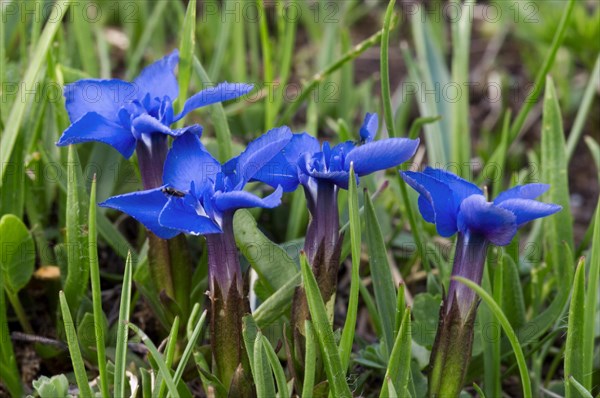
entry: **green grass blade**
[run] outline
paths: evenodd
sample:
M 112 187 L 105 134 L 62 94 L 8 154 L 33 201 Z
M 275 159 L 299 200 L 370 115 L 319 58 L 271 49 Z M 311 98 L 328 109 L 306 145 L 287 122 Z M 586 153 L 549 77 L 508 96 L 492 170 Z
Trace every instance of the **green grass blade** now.
M 469 70 L 469 66 L 471 43 L 471 28 L 475 4 L 475 1 L 467 0 L 463 3 L 457 0 L 453 0 L 451 3 L 458 11 L 460 16 L 458 21 L 453 20 L 451 24 L 452 34 L 452 81 L 456 84 L 464 84 L 470 81 Z M 472 144 L 471 139 L 469 121 L 469 89 L 459 91 L 461 96 L 450 105 L 452 111 L 451 130 L 452 142 L 450 159 L 454 164 L 458 164 L 460 173 L 463 177 L 468 175 L 471 170 L 463 170 L 463 165 L 468 164 L 471 156 L 470 149 Z
M 173 377 L 173 380 L 176 385 L 180 382 L 182 376 L 186 365 L 192 355 L 195 345 L 198 340 L 199 339 L 206 319 L 207 311 L 205 310 L 200 317 L 193 330 L 191 337 L 188 338 L 188 342 L 180 359 L 175 373 Z M 200 310 L 200 305 L 196 304 L 189 319 L 196 319 L 194 314 Z
M 384 118 L 390 137 L 396 137 L 396 133 L 395 128 L 390 89 L 389 72 L 389 40 L 390 28 L 394 11 L 395 0 L 390 0 L 387 7 L 385 15 L 380 48 L 380 64 L 381 86 L 382 99 L 384 111 Z
M 85 192 L 84 183 L 79 160 L 75 146 L 68 146 L 67 183 L 66 218 L 66 237 L 65 241 L 67 250 L 68 264 L 68 268 L 66 278 L 64 284 L 64 293 L 71 310 L 76 313 L 80 303 L 81 299 L 87 290 L 87 282 L 89 279 L 89 264 L 86 264 L 86 250 L 88 247 L 88 240 L 83 231 L 87 230 L 86 221 L 86 209 L 87 203 L 81 193 Z
M 30 95 L 24 95 L 23 90 L 29 87 L 33 87 L 35 81 L 42 64 L 46 59 L 46 54 L 50 47 L 55 34 L 61 25 L 62 20 L 68 9 L 71 2 L 68 0 L 60 0 L 55 3 L 53 8 L 57 11 L 48 21 L 38 41 L 33 55 L 27 62 L 28 66 L 21 84 L 19 86 L 19 91 L 16 98 L 26 98 L 23 101 L 19 100 L 14 102 L 6 123 L 0 142 L 0 159 L 4 160 L 10 158 L 19 131 L 27 108 L 28 110 L 34 97 Z M 0 186 L 2 185 L 6 168 L 9 162 L 3 161 L 0 164 Z
M 532 90 L 524 102 L 512 125 L 509 138 L 511 142 L 518 136 L 532 107 L 537 103 L 538 98 L 544 87 L 544 83 L 553 64 L 556 54 L 564 39 L 569 25 L 573 9 L 575 4 L 575 0 L 569 0 L 562 15 L 562 18 L 556 30 L 549 52 L 537 74 Z
M 208 107 L 211 111 L 211 118 L 214 124 L 215 132 L 218 144 L 218 158 L 220 162 L 224 162 L 230 159 L 233 153 L 232 148 L 231 133 L 225 112 L 222 103 L 216 103 Z M 210 82 L 210 79 L 204 68 L 196 56 L 194 56 L 193 63 L 193 68 L 198 80 L 202 83 Z
M 340 358 L 325 306 L 320 293 L 316 279 L 307 261 L 306 256 L 302 252 L 300 260 L 304 286 L 306 293 L 309 310 L 311 315 L 316 337 L 319 344 L 331 393 L 335 397 L 351 397 L 351 393 L 345 378 L 345 372 L 342 366 Z
M 404 314 L 399 331 L 397 334 L 386 372 L 385 380 L 390 380 L 395 391 L 401 396 L 405 396 L 408 389 L 410 371 L 411 351 L 411 342 L 412 344 L 410 309 L 404 309 Z M 384 398 L 389 396 L 389 383 L 384 383 L 380 394 L 380 398 Z
M 225 59 L 226 51 L 229 47 L 231 33 L 237 18 L 226 17 L 225 19 L 222 19 L 218 25 L 218 31 L 217 36 L 215 39 L 215 50 L 211 58 L 211 61 L 208 67 L 208 74 L 216 79 L 218 77 L 218 73 L 222 71 L 223 67 L 223 60 Z M 234 0 L 226 0 L 222 2 L 221 13 L 228 9 L 232 9 L 236 7 Z
M 179 48 L 180 53 L 178 69 L 178 74 L 179 94 L 175 106 L 175 114 L 181 111 L 187 97 L 191 75 L 195 44 L 196 20 L 196 0 L 192 0 L 188 3 L 183 25 L 182 35 Z M 183 119 L 179 124 L 183 126 Z
M 351 163 L 350 170 L 348 196 L 348 203 L 350 223 L 350 234 L 352 258 L 351 283 L 349 297 L 349 301 L 346 313 L 347 313 L 339 348 L 342 367 L 344 369 L 348 369 L 351 352 L 355 334 L 358 306 L 358 302 L 360 279 L 359 269 L 360 265 L 361 241 L 361 225 L 359 213 L 358 193 L 356 179 L 353 166 Z
M 124 326 L 131 328 L 138 336 L 149 351 L 157 365 L 159 369 L 161 377 L 163 378 L 167 385 L 171 397 L 176 398 L 180 396 L 169 370 L 162 356 L 154 344 L 151 340 L 143 331 L 133 324 L 128 323 Z
M 518 366 L 523 390 L 523 396 L 526 398 L 531 398 L 532 396 L 531 383 L 524 355 L 516 334 L 502 310 L 492 297 L 482 288 L 471 280 L 460 277 L 454 277 L 454 279 L 464 284 L 477 293 L 478 295 L 488 307 L 502 327 L 513 349 Z
M 259 24 L 263 66 L 263 81 L 270 84 L 274 82 L 273 63 L 271 59 L 271 47 L 267 23 L 267 18 L 260 18 Z M 265 128 L 269 128 L 274 125 L 275 115 L 275 103 L 268 94 L 265 98 Z M 263 0 L 257 0 L 256 2 L 258 10 L 258 15 L 266 15 L 264 7 Z
M 141 36 L 138 42 L 133 46 L 134 50 L 130 58 L 127 63 L 128 66 L 126 72 L 126 80 L 132 80 L 135 72 L 150 42 L 156 32 L 157 28 L 163 19 L 166 7 L 170 2 L 167 0 L 161 0 L 151 3 L 155 5 L 152 12 L 145 25 Z
M 168 339 L 167 347 L 165 353 L 164 357 L 165 366 L 170 375 L 171 371 L 173 362 L 176 348 L 180 321 L 178 315 L 174 319 Z M 164 377 L 162 377 L 162 373 L 159 373 L 156 378 L 156 382 L 159 387 L 158 390 L 158 397 L 161 398 L 165 396 L 166 383 Z M 177 385 L 176 383 L 173 384 Z
M 128 255 L 126 262 L 122 287 L 119 314 L 119 318 L 117 326 L 116 351 L 115 356 L 114 387 L 114 397 L 125 397 L 125 372 L 127 361 L 126 355 L 128 338 L 127 331 L 127 325 L 129 321 L 129 317 L 131 306 L 131 302 L 132 260 L 131 255 Z
M 290 396 L 287 384 L 284 370 L 278 357 L 268 339 L 264 336 L 262 336 L 263 348 L 266 354 L 268 360 L 275 376 L 278 392 L 279 397 L 285 398 Z
M 588 275 L 588 283 L 586 292 L 585 303 L 583 350 L 586 354 L 594 352 L 594 338 L 595 322 L 597 311 L 597 300 L 600 275 L 600 201 L 599 199 L 596 209 L 595 221 L 590 260 Z M 593 364 L 593 355 L 586 355 L 583 370 L 584 378 L 582 379 L 583 385 L 587 388 L 591 388 L 592 384 Z
M 585 352 L 586 345 L 584 344 L 585 320 L 585 259 L 582 257 L 579 262 L 575 274 L 572 297 L 569 309 L 567 333 L 566 345 L 564 357 L 564 370 L 567 380 L 565 384 L 566 394 L 566 398 L 579 397 L 577 390 L 568 379 L 571 376 L 577 380 L 584 380 L 584 366 L 588 353 Z
M 101 287 L 99 270 L 97 244 L 96 217 L 96 177 L 94 176 L 91 187 L 88 218 L 89 226 L 88 244 L 89 256 L 89 264 L 91 285 L 95 335 L 100 384 L 100 390 L 103 398 L 107 398 L 110 396 L 108 380 L 108 375 L 106 367 L 105 340 L 104 331 L 104 313 L 102 307 Z
M 570 376 L 567 381 L 569 386 L 570 385 L 578 392 L 580 397 L 587 398 L 593 398 L 591 392 L 587 389 L 572 376 Z
M 374 294 L 383 329 L 383 340 L 385 343 L 388 355 L 390 355 L 394 344 L 395 312 L 396 312 L 395 305 L 397 300 L 395 288 L 387 256 L 387 252 L 383 235 L 376 216 L 375 209 L 367 191 L 364 192 L 365 213 L 365 230 L 369 255 L 369 263 L 373 285 Z
M 548 202 L 559 204 L 563 207 L 562 211 L 550 217 L 544 218 L 546 244 L 549 249 L 548 259 L 556 274 L 564 282 L 559 285 L 564 289 L 568 289 L 571 283 L 573 270 L 570 266 L 572 258 L 565 258 L 566 252 L 562 247 L 562 241 L 566 242 L 572 253 L 574 247 L 573 232 L 573 220 L 571 215 L 564 133 L 563 134 L 562 119 L 557 96 L 552 79 L 548 77 L 544 101 L 544 108 L 541 145 L 542 151 L 541 157 L 542 177 L 543 182 L 550 184 L 550 188 L 546 196 Z
M 566 150 L 567 156 L 567 160 L 571 159 L 577 145 L 579 141 L 588 116 L 595 97 L 596 89 L 600 81 L 600 55 L 596 58 L 596 62 L 591 72 L 589 81 L 588 81 L 585 92 L 572 127 L 568 137 Z
M 92 392 L 89 385 L 84 363 L 81 354 L 75 328 L 64 292 L 60 291 L 59 294 L 60 304 L 65 330 L 70 355 L 80 395 L 84 398 L 92 398 Z
M 95 47 L 95 43 L 92 29 L 95 23 L 90 23 L 89 19 L 87 16 L 87 8 L 84 7 L 80 10 L 78 10 L 72 14 L 72 18 L 75 40 L 77 44 L 77 48 L 83 69 L 91 76 L 98 76 L 98 58 L 94 51 Z
M 313 393 L 315 378 L 315 367 L 317 355 L 316 351 L 317 343 L 315 336 L 314 328 L 310 320 L 305 320 L 305 327 L 306 347 L 305 356 L 305 369 L 302 390 L 302 398 L 313 398 Z
M 255 339 L 253 348 L 254 352 L 253 359 L 254 363 L 253 372 L 253 377 L 256 387 L 257 397 L 275 397 L 275 387 L 272 373 L 264 353 L 262 333 L 259 330 Z

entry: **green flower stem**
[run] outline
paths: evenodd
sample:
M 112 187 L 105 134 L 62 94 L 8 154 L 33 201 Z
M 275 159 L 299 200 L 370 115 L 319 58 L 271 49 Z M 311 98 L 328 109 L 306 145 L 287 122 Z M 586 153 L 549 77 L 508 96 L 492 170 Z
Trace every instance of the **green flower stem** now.
M 241 269 L 233 231 L 233 212 L 223 215 L 222 226 L 223 233 L 207 235 L 208 260 L 211 307 L 211 343 L 216 375 L 231 395 L 243 397 L 252 395 L 251 376 L 248 355 L 246 351 L 242 333 L 244 316 L 250 313 L 249 301 L 244 291 Z
M 478 298 L 474 291 L 453 278 L 450 283 L 448 294 L 442 305 L 437 333 L 431 355 L 431 370 L 429 376 L 429 396 L 442 398 L 459 396 L 470 361 L 474 332 L 474 325 L 478 304 Z M 465 278 L 479 285 L 482 279 L 488 241 L 480 235 L 458 233 L 452 276 Z

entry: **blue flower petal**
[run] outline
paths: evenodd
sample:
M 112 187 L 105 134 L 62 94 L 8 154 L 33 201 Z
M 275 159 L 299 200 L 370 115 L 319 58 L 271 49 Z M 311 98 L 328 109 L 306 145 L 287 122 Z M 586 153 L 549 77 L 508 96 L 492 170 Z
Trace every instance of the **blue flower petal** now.
M 275 188 L 280 185 L 285 192 L 290 192 L 295 190 L 299 183 L 297 164 L 291 164 L 283 153 L 280 153 L 276 155 L 257 172 L 253 175 L 252 180 L 259 181 Z
M 135 149 L 136 141 L 133 135 L 130 131 L 126 130 L 120 125 L 106 119 L 100 115 L 94 112 L 89 112 L 75 122 L 65 130 L 57 143 L 58 146 L 63 146 L 80 143 L 98 141 L 110 145 L 120 152 L 126 158 L 130 158 Z
M 546 192 L 550 188 L 549 184 L 533 183 L 529 184 L 516 186 L 510 189 L 499 194 L 494 201 L 495 204 L 498 204 L 506 200 L 513 199 L 534 199 Z
M 202 126 L 198 124 L 193 124 L 195 125 L 186 126 L 182 128 L 173 130 L 171 131 L 170 135 L 174 137 L 178 137 L 188 133 L 195 135 L 199 137 L 201 136 L 203 131 L 203 127 Z
M 426 221 L 430 223 L 435 223 L 435 212 L 433 207 L 431 203 L 425 195 L 420 195 L 418 199 L 418 202 L 419 210 L 421 214 L 425 220 Z
M 545 217 L 560 211 L 562 207 L 558 205 L 540 202 L 529 199 L 506 199 L 499 203 L 497 207 L 511 211 L 516 217 L 516 222 L 518 226 L 535 219 Z
M 457 209 L 461 202 L 468 197 L 475 194 L 483 195 L 483 191 L 474 184 L 461 178 L 454 174 L 441 169 L 437 169 L 426 167 L 424 173 L 442 182 L 448 186 L 452 192 Z
M 282 126 L 270 130 L 258 138 L 248 144 L 247 148 L 234 160 L 230 161 L 236 165 L 237 182 L 236 185 L 240 188 L 247 182 L 270 161 L 289 143 L 292 138 L 291 130 L 286 126 Z
M 517 231 L 517 217 L 510 211 L 496 206 L 492 203 L 486 201 L 485 196 L 474 194 L 462 201 L 457 219 L 457 224 L 460 231 L 464 233 L 471 233 L 483 235 L 488 240 L 492 243 L 499 246 L 504 246 L 510 243 Z
M 252 208 L 256 207 L 265 208 L 273 208 L 278 206 L 281 202 L 281 198 L 283 190 L 280 186 L 275 191 L 265 198 L 261 198 L 251 193 L 245 191 L 217 192 L 213 197 L 215 206 L 220 212 L 224 212 L 244 208 Z
M 303 153 L 312 153 L 320 151 L 320 145 L 317 139 L 305 133 L 293 134 L 292 138 L 288 144 L 276 155 L 252 176 L 252 180 L 260 181 L 269 185 L 274 188 L 281 186 L 285 192 L 290 192 L 295 190 L 300 182 L 298 176 L 298 160 Z
M 448 186 L 442 182 L 426 174 L 417 172 L 407 171 L 400 173 L 405 182 L 421 194 L 419 201 L 419 208 L 424 218 L 430 222 L 435 221 L 437 231 L 441 236 L 448 237 L 452 235 L 457 231 L 456 216 L 458 208 L 454 203 L 452 192 Z M 434 215 L 432 218 L 432 211 Z
M 211 87 L 203 90 L 190 97 L 185 103 L 182 112 L 175 117 L 174 121 L 178 121 L 190 112 L 195 109 L 212 104 L 226 101 L 240 97 L 250 92 L 253 88 L 253 84 L 223 82 L 214 87 Z
M 151 100 L 157 98 L 162 99 L 166 96 L 173 100 L 177 99 L 178 93 L 178 83 L 174 73 L 174 70 L 179 60 L 179 55 L 178 50 L 174 50 L 173 52 L 143 69 L 139 76 L 133 82 L 137 91 L 137 98 L 142 101 L 148 94 Z
M 343 189 L 348 189 L 349 175 L 350 175 L 348 171 L 336 171 L 324 172 L 314 171 L 309 174 L 310 176 L 319 180 L 324 180 L 329 181 L 334 184 Z M 357 183 L 358 185 L 359 180 L 358 176 L 356 176 Z
M 221 171 L 221 167 L 218 161 L 211 156 L 201 143 L 198 136 L 191 133 L 187 133 L 175 139 L 172 146 L 171 150 L 168 152 L 164 167 L 163 178 L 164 183 L 181 191 L 188 191 L 193 180 L 198 190 L 210 180 L 214 182 L 217 174 Z
M 167 204 L 161 212 L 159 216 L 159 221 L 161 225 L 175 229 L 187 233 L 195 235 L 205 235 L 209 234 L 222 233 L 221 229 L 212 219 L 208 217 L 198 202 L 195 209 L 187 199 L 176 197 L 170 197 Z
M 89 112 L 94 112 L 113 122 L 119 122 L 118 113 L 119 109 L 126 101 L 136 99 L 135 86 L 130 83 L 116 79 L 105 80 L 97 79 L 84 79 L 65 86 L 64 90 L 65 104 L 69 117 L 72 123 L 76 121 Z
M 360 133 L 361 141 L 367 143 L 371 142 L 375 137 L 377 132 L 378 126 L 378 116 L 376 113 L 370 114 L 372 113 L 366 113 L 363 123 L 360 129 Z
M 415 152 L 419 144 L 419 139 L 413 140 L 405 138 L 391 138 L 362 145 L 352 150 L 345 158 L 345 168 L 349 171 L 350 163 L 353 162 L 356 175 L 363 176 L 379 170 L 382 170 L 397 166 L 410 158 Z
M 171 129 L 163 124 L 158 120 L 148 114 L 143 114 L 132 120 L 132 126 L 135 131 L 138 135 L 138 140 L 141 134 L 145 134 L 160 133 L 172 135 Z
M 159 224 L 159 215 L 163 208 L 167 202 L 167 198 L 160 188 L 149 190 L 136 192 L 112 197 L 99 204 L 99 206 L 116 209 L 129 215 L 141 223 L 152 232 L 159 237 L 163 239 L 169 239 L 179 234 L 179 231 L 165 227 Z

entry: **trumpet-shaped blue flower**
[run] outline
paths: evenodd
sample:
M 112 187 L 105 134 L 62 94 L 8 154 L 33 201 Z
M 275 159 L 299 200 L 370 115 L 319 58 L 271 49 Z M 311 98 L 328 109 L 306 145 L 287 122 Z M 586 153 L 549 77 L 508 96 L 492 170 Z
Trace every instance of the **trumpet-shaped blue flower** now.
M 171 125 L 180 120 L 191 111 L 197 108 L 239 97 L 251 91 L 253 86 L 248 84 L 224 82 L 214 87 L 203 90 L 192 96 L 186 101 L 180 113 L 174 114 L 173 103 L 179 94 L 178 85 L 174 72 L 180 58 L 176 49 L 169 55 L 145 68 L 133 82 L 128 82 L 117 79 L 82 79 L 65 87 L 66 108 L 72 124 L 64 132 L 56 144 L 61 146 L 93 141 L 102 142 L 112 146 L 128 159 L 132 155 L 136 147 L 136 142 L 141 141 L 152 150 L 152 136 L 159 134 L 177 137 L 189 131 L 199 135 L 202 131 L 201 126 L 195 125 L 179 129 L 171 129 Z
M 502 246 L 509 244 L 520 226 L 534 219 L 544 217 L 555 213 L 561 210 L 561 206 L 541 202 L 533 200 L 549 189 L 548 185 L 539 183 L 517 186 L 500 194 L 491 202 L 487 201 L 482 190 L 475 185 L 453 174 L 440 169 L 426 168 L 423 172 L 401 171 L 402 178 L 413 188 L 420 193 L 418 201 L 419 209 L 424 219 L 431 223 L 435 223 L 438 232 L 441 236 L 448 237 L 459 231 L 465 234 L 479 235 L 495 245 Z
M 157 188 L 112 197 L 99 205 L 112 208 L 125 212 L 146 226 L 151 232 L 164 239 L 168 239 L 182 232 L 197 235 L 205 235 L 222 233 L 225 219 L 237 209 L 255 207 L 272 208 L 279 204 L 283 190 L 280 186 L 269 196 L 263 199 L 242 189 L 256 172 L 288 143 L 292 136 L 288 127 L 281 127 L 272 130 L 250 143 L 246 150 L 228 164 L 236 164 L 235 168 L 224 167 L 205 149 L 197 135 L 190 133 L 185 134 L 175 140 L 166 158 L 163 175 L 163 185 Z
M 378 115 L 367 113 L 360 129 L 360 143 L 349 141 L 344 142 L 332 147 L 326 142 L 321 146 L 316 138 L 305 133 L 295 134 L 290 143 L 261 170 L 253 178 L 275 187 L 281 185 L 285 191 L 293 191 L 300 184 L 315 193 L 319 182 L 331 183 L 340 188 L 347 189 L 350 169 L 350 164 L 354 163 L 354 169 L 357 176 L 364 176 L 379 170 L 384 170 L 401 164 L 413 155 L 418 147 L 419 141 L 405 138 L 393 138 L 374 141 L 378 126 Z

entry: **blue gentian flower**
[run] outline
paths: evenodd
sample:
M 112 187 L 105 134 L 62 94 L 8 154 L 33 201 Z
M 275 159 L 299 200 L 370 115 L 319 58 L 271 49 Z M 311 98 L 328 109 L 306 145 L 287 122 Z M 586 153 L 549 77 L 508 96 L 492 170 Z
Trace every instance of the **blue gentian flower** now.
M 418 203 L 421 214 L 427 222 L 435 223 L 438 233 L 442 236 L 447 237 L 451 236 L 458 231 L 464 234 L 479 235 L 495 245 L 501 246 L 508 245 L 516 234 L 518 228 L 524 224 L 534 219 L 548 216 L 561 210 L 561 206 L 541 202 L 533 200 L 549 189 L 549 185 L 536 183 L 515 187 L 498 195 L 492 202 L 488 202 L 479 187 L 451 173 L 438 169 L 427 168 L 423 172 L 401 171 L 402 178 L 413 188 L 420 193 Z
M 202 129 L 198 124 L 180 129 L 171 129 L 171 125 L 180 120 L 191 111 L 200 107 L 240 97 L 252 90 L 253 85 L 238 83 L 221 83 L 215 87 L 205 89 L 190 97 L 185 103 L 181 112 L 174 115 L 173 104 L 179 94 L 178 84 L 174 72 L 179 60 L 179 51 L 175 50 L 169 55 L 145 68 L 133 82 L 128 82 L 117 79 L 86 79 L 80 80 L 65 87 L 66 108 L 72 124 L 64 132 L 56 144 L 61 146 L 85 142 L 96 141 L 110 145 L 120 152 L 125 158 L 130 158 L 136 147 L 136 142 L 143 142 L 147 147 L 152 147 L 152 136 L 159 135 L 180 136 L 186 132 L 201 133 Z
M 290 141 L 292 134 L 288 127 L 279 127 L 272 130 L 250 143 L 245 151 L 227 164 L 235 164 L 237 168 L 228 168 L 220 164 L 203 146 L 198 136 L 192 133 L 187 133 L 175 139 L 164 163 L 163 184 L 158 188 L 112 197 L 99 205 L 112 208 L 125 212 L 146 226 L 151 232 L 164 239 L 168 239 L 182 232 L 197 235 L 222 234 L 224 226 L 236 209 L 255 207 L 272 208 L 279 204 L 283 189 L 279 186 L 269 197 L 261 198 L 242 189 L 258 170 L 285 146 Z
M 534 200 L 550 188 L 545 184 L 529 184 L 515 187 L 500 194 L 492 202 L 488 202 L 482 190 L 475 185 L 451 173 L 439 169 L 427 168 L 423 172 L 401 171 L 402 179 L 420 194 L 418 201 L 420 212 L 425 220 L 436 225 L 438 233 L 446 238 L 458 233 L 451 277 L 461 276 L 481 285 L 487 249 L 491 243 L 500 246 L 508 245 L 517 233 L 517 229 L 529 221 L 556 213 L 561 210 L 561 206 L 541 202 Z M 433 396 L 440 395 L 442 391 L 449 396 L 457 396 L 461 390 L 470 359 L 474 333 L 474 324 L 478 301 L 475 292 L 452 277 L 440 314 L 440 320 L 431 356 L 431 369 L 429 379 L 429 394 Z
M 323 246 L 323 261 L 337 267 L 336 261 L 339 254 L 339 222 L 337 202 L 338 189 L 347 189 L 351 163 L 358 178 L 380 170 L 397 166 L 411 157 L 417 149 L 419 141 L 405 138 L 393 138 L 374 141 L 378 126 L 378 115 L 367 113 L 360 129 L 360 142 L 347 141 L 332 147 L 325 141 L 322 146 L 316 138 L 305 133 L 295 134 L 289 144 L 257 173 L 253 176 L 254 180 L 262 181 L 274 187 L 280 186 L 286 191 L 294 191 L 300 184 L 304 188 L 309 210 L 312 215 L 305 242 L 305 250 L 310 261 L 314 259 L 320 247 Z
M 316 195 L 317 186 L 320 182 L 331 183 L 340 188 L 347 189 L 350 169 L 350 164 L 353 163 L 355 172 L 358 177 L 367 175 L 377 171 L 394 167 L 404 162 L 414 154 L 420 141 L 403 138 L 392 138 L 374 141 L 378 126 L 378 115 L 367 113 L 360 129 L 360 143 L 349 141 L 338 144 L 332 148 L 328 142 L 324 142 L 322 146 L 316 138 L 305 133 L 296 134 L 280 154 L 276 156 L 257 173 L 253 178 L 275 187 L 281 185 L 285 191 L 293 191 L 300 184 Z

